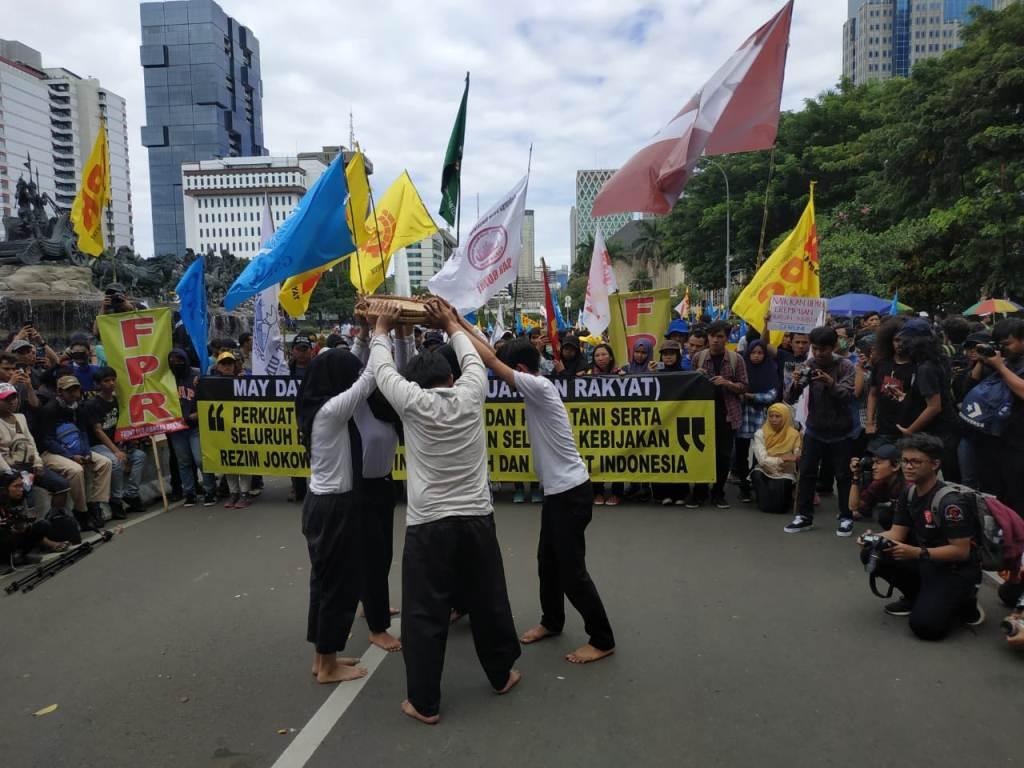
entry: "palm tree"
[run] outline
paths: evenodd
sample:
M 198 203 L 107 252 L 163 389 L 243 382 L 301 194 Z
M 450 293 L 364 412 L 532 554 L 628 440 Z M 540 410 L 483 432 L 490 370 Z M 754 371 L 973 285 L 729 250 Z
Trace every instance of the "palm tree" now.
M 659 227 L 657 220 L 642 220 L 637 222 L 640 233 L 632 245 L 632 255 L 634 264 L 640 267 L 640 272 L 648 274 L 661 268 L 664 263 L 665 248 L 663 227 Z
M 595 245 L 595 239 L 593 234 L 589 234 L 577 243 L 575 260 L 573 266 L 573 273 L 578 275 L 583 274 L 588 274 Z M 621 242 L 606 240 L 605 245 L 612 262 L 626 260 L 625 250 Z

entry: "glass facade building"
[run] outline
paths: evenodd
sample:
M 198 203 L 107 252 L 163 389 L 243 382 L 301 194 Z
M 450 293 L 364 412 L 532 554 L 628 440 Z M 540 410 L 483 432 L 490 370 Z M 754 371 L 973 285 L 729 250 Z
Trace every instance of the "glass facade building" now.
M 896 0 L 893 27 L 893 46 L 892 55 L 893 61 L 892 70 L 893 76 L 904 77 L 908 76 L 910 69 L 911 10 L 911 0 Z
M 142 144 L 148 149 L 153 233 L 153 255 L 171 253 L 183 255 L 186 247 L 182 186 L 182 164 L 222 157 L 259 156 L 269 154 L 263 144 L 262 95 L 259 43 L 250 30 L 228 15 L 212 0 L 177 0 L 173 2 L 150 2 L 140 4 L 142 43 L 139 54 L 144 71 L 146 118 L 142 131 Z

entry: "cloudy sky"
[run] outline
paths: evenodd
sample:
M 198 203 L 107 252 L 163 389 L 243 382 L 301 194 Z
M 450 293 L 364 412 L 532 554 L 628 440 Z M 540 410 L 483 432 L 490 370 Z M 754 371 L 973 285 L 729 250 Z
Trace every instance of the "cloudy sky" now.
M 483 212 L 524 174 L 531 141 L 534 148 L 528 206 L 536 211 L 536 252 L 554 266 L 569 262 L 569 210 L 574 201 L 576 169 L 617 167 L 664 124 L 749 35 L 780 8 L 784 0 L 676 0 L 670 3 L 621 0 L 413 1 L 377 0 L 371 3 L 339 3 L 334 0 L 220 0 L 225 11 L 252 29 L 261 43 L 265 142 L 272 154 L 291 154 L 349 141 L 349 111 L 354 112 L 357 138 L 375 165 L 374 186 L 377 195 L 404 169 L 408 170 L 437 222 L 442 161 L 468 69 L 472 74 L 463 173 L 464 229 L 475 221 L 477 194 Z M 138 136 L 145 118 L 138 5 L 131 0 L 36 0 L 5 16 L 1 34 L 42 50 L 44 66 L 64 66 L 80 74 L 98 77 L 103 86 L 127 98 L 136 238 L 141 254 L 152 255 L 147 157 Z M 782 105 L 789 110 L 837 82 L 841 69 L 841 27 L 845 17 L 845 0 L 797 0 Z

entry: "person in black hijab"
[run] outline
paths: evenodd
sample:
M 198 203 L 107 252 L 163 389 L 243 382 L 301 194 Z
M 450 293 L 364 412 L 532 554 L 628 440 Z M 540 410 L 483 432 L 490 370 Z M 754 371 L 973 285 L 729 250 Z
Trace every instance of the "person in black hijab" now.
M 367 670 L 356 665 L 357 659 L 339 658 L 336 654 L 344 648 L 352 627 L 361 588 L 362 521 L 360 498 L 362 482 L 363 447 L 360 432 L 353 417 L 357 409 L 376 390 L 372 375 L 362 371 L 362 363 L 347 350 L 332 349 L 316 357 L 310 362 L 296 396 L 296 415 L 300 438 L 307 449 L 310 461 L 310 479 L 303 507 L 302 530 L 307 542 L 311 565 L 307 640 L 315 645 L 313 672 L 319 683 L 341 682 L 365 677 Z

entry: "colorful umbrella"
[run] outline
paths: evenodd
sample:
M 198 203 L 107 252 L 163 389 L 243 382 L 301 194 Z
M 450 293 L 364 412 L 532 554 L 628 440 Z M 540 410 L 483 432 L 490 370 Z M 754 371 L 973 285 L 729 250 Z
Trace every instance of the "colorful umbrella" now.
M 1024 307 L 1008 300 L 1000 299 L 989 299 L 978 303 L 963 311 L 964 315 L 984 316 L 996 313 L 1007 314 L 1024 311 Z

